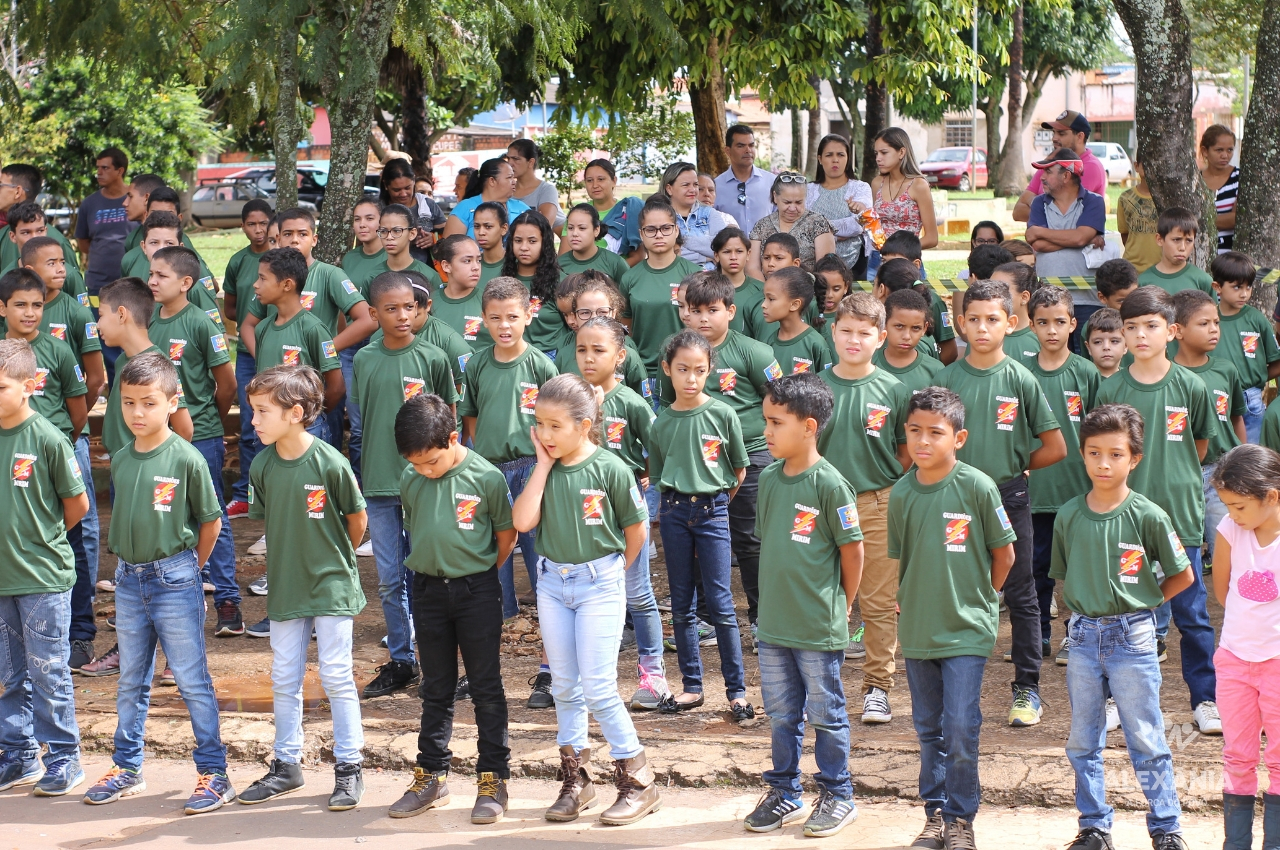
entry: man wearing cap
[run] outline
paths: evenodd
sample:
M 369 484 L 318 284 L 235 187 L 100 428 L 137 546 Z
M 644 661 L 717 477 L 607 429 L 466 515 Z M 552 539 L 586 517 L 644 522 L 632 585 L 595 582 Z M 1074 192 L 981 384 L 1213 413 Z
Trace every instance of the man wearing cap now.
M 1057 150 L 1045 160 L 1033 164 L 1046 192 L 1032 199 L 1025 239 L 1036 252 L 1036 273 L 1042 277 L 1089 276 L 1091 272 L 1086 263 L 1082 249 L 1105 231 L 1105 205 L 1102 196 L 1083 188 L 1080 183 L 1085 167 L 1081 158 L 1072 150 L 1064 147 Z
M 1074 152 L 1084 164 L 1084 171 L 1081 183 L 1084 189 L 1105 197 L 1107 178 L 1104 166 L 1089 150 L 1086 144 L 1091 133 L 1090 123 L 1082 114 L 1069 110 L 1060 114 L 1053 122 L 1042 122 L 1041 128 L 1053 131 L 1053 142 L 1055 149 L 1066 148 Z M 1028 222 L 1032 200 L 1044 192 L 1041 174 L 1038 170 L 1015 206 L 1012 216 L 1017 221 Z

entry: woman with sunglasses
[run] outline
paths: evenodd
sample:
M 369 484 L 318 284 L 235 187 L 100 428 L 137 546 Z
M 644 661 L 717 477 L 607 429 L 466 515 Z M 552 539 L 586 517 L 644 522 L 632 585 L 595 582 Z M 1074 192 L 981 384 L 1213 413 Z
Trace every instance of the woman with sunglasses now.
M 811 270 L 817 260 L 836 250 L 835 230 L 825 216 L 806 209 L 807 181 L 803 175 L 793 172 L 783 172 L 775 178 L 771 191 L 771 198 L 776 207 L 774 212 L 757 221 L 749 234 L 753 245 L 748 274 L 758 279 L 764 278 L 760 263 L 760 244 L 779 231 L 788 233 L 799 242 L 801 264 Z
M 829 134 L 820 140 L 818 148 L 818 161 L 813 182 L 808 185 L 806 195 L 806 208 L 825 217 L 834 229 L 836 241 L 835 253 L 854 274 L 857 280 L 865 277 L 867 249 L 864 233 L 858 214 L 872 204 L 871 188 L 868 184 L 856 178 L 852 142 L 838 134 Z
M 687 162 L 676 162 L 667 167 L 661 181 L 660 195 L 665 197 L 677 214 L 677 221 L 683 240 L 681 254 L 683 258 L 700 265 L 706 271 L 715 267 L 714 254 L 711 244 L 716 234 L 726 227 L 737 225 L 734 220 L 710 206 L 706 206 L 699 201 L 699 176 L 694 164 Z
M 640 234 L 640 217 L 644 202 L 638 197 L 615 198 L 617 175 L 613 162 L 600 158 L 589 161 L 584 170 L 583 182 L 585 190 L 607 229 L 604 247 L 621 256 L 633 267 L 645 258 L 645 250 Z M 570 249 L 562 243 L 561 253 Z
M 509 221 L 529 209 L 527 205 L 513 197 L 516 187 L 516 180 L 513 169 L 506 156 L 502 156 L 485 161 L 469 179 L 464 199 L 453 207 L 443 232 L 444 237 L 463 233 L 475 239 L 472 224 L 476 207 L 487 201 L 505 205 Z

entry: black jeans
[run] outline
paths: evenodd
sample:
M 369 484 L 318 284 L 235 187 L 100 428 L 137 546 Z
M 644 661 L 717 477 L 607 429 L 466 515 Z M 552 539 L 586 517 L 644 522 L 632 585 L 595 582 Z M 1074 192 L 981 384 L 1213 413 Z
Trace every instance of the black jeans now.
M 760 472 L 775 460 L 768 451 L 750 453 L 745 478 L 728 507 L 732 551 L 739 567 L 741 580 L 748 603 L 748 620 L 752 623 L 756 622 L 759 602 L 759 570 L 760 540 L 755 534 L 757 495 Z
M 454 699 L 458 676 L 457 655 L 460 650 L 469 682 L 478 734 L 477 772 L 491 772 L 501 778 L 509 778 L 508 709 L 501 675 L 500 650 L 503 619 L 500 581 L 496 569 L 451 580 L 414 573 L 412 608 L 421 663 L 421 685 L 422 713 L 417 764 L 425 770 L 435 772 L 450 770 L 452 755 L 449 745 L 453 729 Z
M 1050 612 L 1056 582 L 1050 576 L 1053 528 L 1057 513 L 1034 513 L 1032 517 L 1034 551 L 1033 566 L 1040 618 L 1042 642 L 1051 642 L 1051 623 Z
M 1015 668 L 1014 687 L 1038 688 L 1042 659 L 1041 620 L 1033 567 L 1033 524 L 1030 509 L 1027 478 L 1024 473 L 999 485 L 1003 505 L 1017 538 L 1014 544 L 1015 560 L 1003 587 L 1004 599 L 1008 608 L 1012 634 L 1012 658 Z

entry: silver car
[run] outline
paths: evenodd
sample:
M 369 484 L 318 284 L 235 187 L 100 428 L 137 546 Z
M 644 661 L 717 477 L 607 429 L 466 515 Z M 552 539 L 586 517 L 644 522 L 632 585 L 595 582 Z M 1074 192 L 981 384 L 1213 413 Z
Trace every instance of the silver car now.
M 241 225 L 241 211 L 247 201 L 255 199 L 266 200 L 274 210 L 276 203 L 275 196 L 260 189 L 253 181 L 242 180 L 208 183 L 200 186 L 193 192 L 191 204 L 190 217 L 195 224 L 209 228 L 220 228 L 235 227 Z

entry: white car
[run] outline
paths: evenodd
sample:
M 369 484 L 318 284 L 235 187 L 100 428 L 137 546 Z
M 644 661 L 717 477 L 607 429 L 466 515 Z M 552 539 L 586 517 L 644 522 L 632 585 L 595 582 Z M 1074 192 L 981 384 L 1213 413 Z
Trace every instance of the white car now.
M 1087 148 L 1102 164 L 1106 172 L 1109 183 L 1117 183 L 1127 186 L 1135 177 L 1130 159 L 1124 148 L 1120 144 L 1109 142 L 1092 142 L 1087 144 Z

